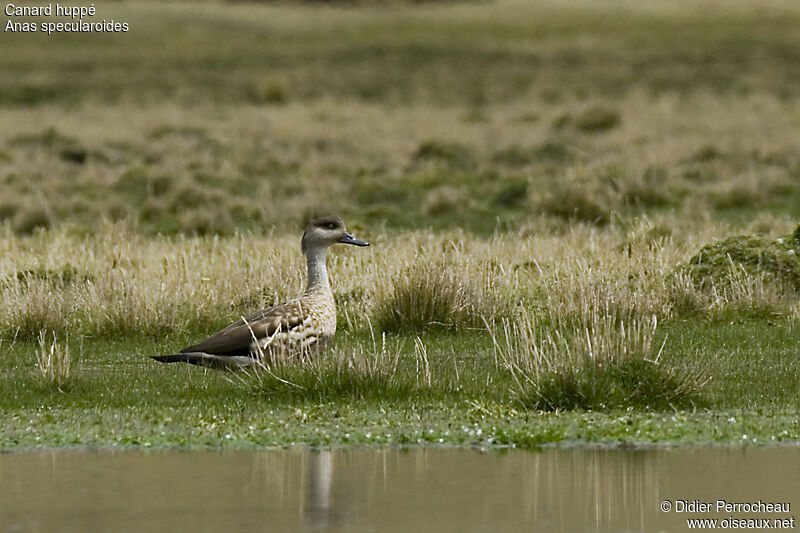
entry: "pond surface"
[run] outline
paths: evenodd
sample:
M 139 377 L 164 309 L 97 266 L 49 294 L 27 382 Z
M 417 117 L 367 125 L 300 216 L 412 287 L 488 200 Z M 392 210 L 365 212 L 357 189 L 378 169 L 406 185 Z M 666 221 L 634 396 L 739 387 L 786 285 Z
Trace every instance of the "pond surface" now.
M 502 452 L 450 449 L 295 451 L 266 451 L 71 453 L 0 454 L 0 532 L 155 532 L 348 531 L 402 532 L 419 531 L 453 532 L 544 531 L 688 531 L 687 518 L 800 520 L 800 448 L 702 448 L 649 450 L 565 449 Z M 772 502 L 791 505 L 789 510 L 755 513 L 742 510 L 716 510 L 716 500 L 732 502 Z M 675 511 L 694 502 L 712 502 L 712 510 Z M 659 509 L 666 499 L 673 508 L 668 513 Z

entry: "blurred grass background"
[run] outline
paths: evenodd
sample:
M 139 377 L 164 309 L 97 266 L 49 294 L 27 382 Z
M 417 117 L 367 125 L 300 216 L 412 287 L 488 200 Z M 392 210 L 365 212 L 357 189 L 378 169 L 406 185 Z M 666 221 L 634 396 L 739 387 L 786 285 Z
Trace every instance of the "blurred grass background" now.
M 614 215 L 682 213 L 743 225 L 765 215 L 800 217 L 800 149 L 793 141 L 800 117 L 796 102 L 800 84 L 800 6 L 782 1 L 675 3 L 498 0 L 493 2 L 379 3 L 122 2 L 99 7 L 97 16 L 130 23 L 128 34 L 5 34 L 0 44 L 0 217 L 19 235 L 62 224 L 78 232 L 92 232 L 100 219 L 125 224 L 144 234 L 218 234 L 300 228 L 314 213 L 337 212 L 356 225 L 402 229 L 461 227 L 481 236 L 500 231 L 552 230 L 570 224 L 607 225 Z

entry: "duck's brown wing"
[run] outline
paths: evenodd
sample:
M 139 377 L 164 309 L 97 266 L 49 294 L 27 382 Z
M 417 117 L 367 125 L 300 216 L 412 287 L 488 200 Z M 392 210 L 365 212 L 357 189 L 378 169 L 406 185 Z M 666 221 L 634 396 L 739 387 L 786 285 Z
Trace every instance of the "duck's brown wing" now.
M 295 300 L 256 312 L 242 320 L 237 321 L 199 343 L 181 350 L 181 353 L 201 352 L 208 354 L 227 356 L 251 356 L 251 349 L 254 337 L 258 340 L 270 337 L 280 330 L 289 331 L 303 323 L 303 312 L 299 301 Z

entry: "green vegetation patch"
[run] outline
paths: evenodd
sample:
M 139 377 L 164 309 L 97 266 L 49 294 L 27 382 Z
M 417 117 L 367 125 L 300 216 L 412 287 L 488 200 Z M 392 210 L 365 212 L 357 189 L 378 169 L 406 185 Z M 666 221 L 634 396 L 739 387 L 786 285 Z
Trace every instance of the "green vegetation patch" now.
M 577 157 L 576 150 L 567 142 L 553 139 L 545 142 L 538 146 L 526 148 L 516 145 L 497 152 L 492 156 L 492 162 L 511 167 L 524 167 L 539 162 L 566 165 L 574 162 Z
M 425 162 L 431 162 L 441 164 L 451 168 L 464 170 L 473 169 L 476 165 L 476 160 L 470 147 L 454 142 L 428 141 L 421 144 L 411 156 L 412 163 L 417 164 Z
M 555 183 L 533 202 L 534 206 L 538 212 L 567 221 L 574 221 L 597 225 L 605 225 L 609 223 L 613 209 L 613 200 L 609 191 L 606 187 L 594 187 L 590 188 L 580 183 L 573 183 L 559 181 Z
M 524 408 L 542 410 L 585 410 L 639 408 L 665 409 L 687 407 L 704 401 L 696 382 L 698 377 L 694 372 L 640 358 L 629 358 L 601 364 L 588 360 L 581 366 L 566 367 L 557 371 L 548 372 L 525 384 L 517 396 Z
M 685 264 L 679 266 L 675 272 L 689 276 L 695 284 L 702 287 L 727 286 L 738 276 L 744 274 L 752 278 L 762 279 L 777 285 L 779 289 L 788 288 L 800 291 L 800 226 L 794 234 L 774 240 L 762 237 L 750 235 L 733 236 L 707 244 Z
M 494 365 L 491 347 L 480 334 L 422 334 L 420 344 L 409 336 L 387 336 L 386 346 L 363 346 L 359 332 L 348 332 L 324 359 L 280 367 L 254 375 L 223 373 L 182 364 L 164 365 L 147 358 L 190 343 L 191 337 L 84 339 L 44 336 L 37 342 L 3 343 L 0 363 L 0 450 L 60 447 L 207 447 L 401 445 L 464 445 L 532 447 L 555 443 L 730 443 L 759 444 L 800 441 L 799 392 L 800 363 L 795 355 L 800 329 L 788 321 L 772 325 L 764 319 L 742 323 L 680 322 L 665 326 L 664 366 L 638 361 L 608 370 L 591 406 L 583 398 L 557 409 L 521 405 L 509 373 Z M 684 403 L 664 392 L 662 368 L 698 359 L 712 362 L 713 379 L 702 402 Z M 640 402 L 618 405 L 600 397 L 600 391 L 623 391 L 617 395 Z

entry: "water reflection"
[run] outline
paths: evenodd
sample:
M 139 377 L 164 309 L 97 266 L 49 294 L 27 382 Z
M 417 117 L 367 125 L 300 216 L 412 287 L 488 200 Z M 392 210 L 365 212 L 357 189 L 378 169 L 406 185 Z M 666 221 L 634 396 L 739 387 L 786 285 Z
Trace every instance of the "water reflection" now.
M 415 531 L 685 531 L 687 514 L 661 512 L 659 506 L 664 499 L 791 502 L 793 509 L 800 508 L 800 448 L 741 449 L 704 448 L 675 450 L 566 450 L 490 452 L 439 449 L 300 451 L 124 453 L 61 453 L 0 455 L 0 531 Z M 691 516 L 713 519 L 715 513 Z
M 304 466 L 306 483 L 306 487 L 304 491 L 305 498 L 303 502 L 302 513 L 306 520 L 306 525 L 311 529 L 316 530 L 328 528 L 332 524 L 331 488 L 333 477 L 333 455 L 331 451 L 325 450 L 318 453 L 305 454 L 306 461 Z

